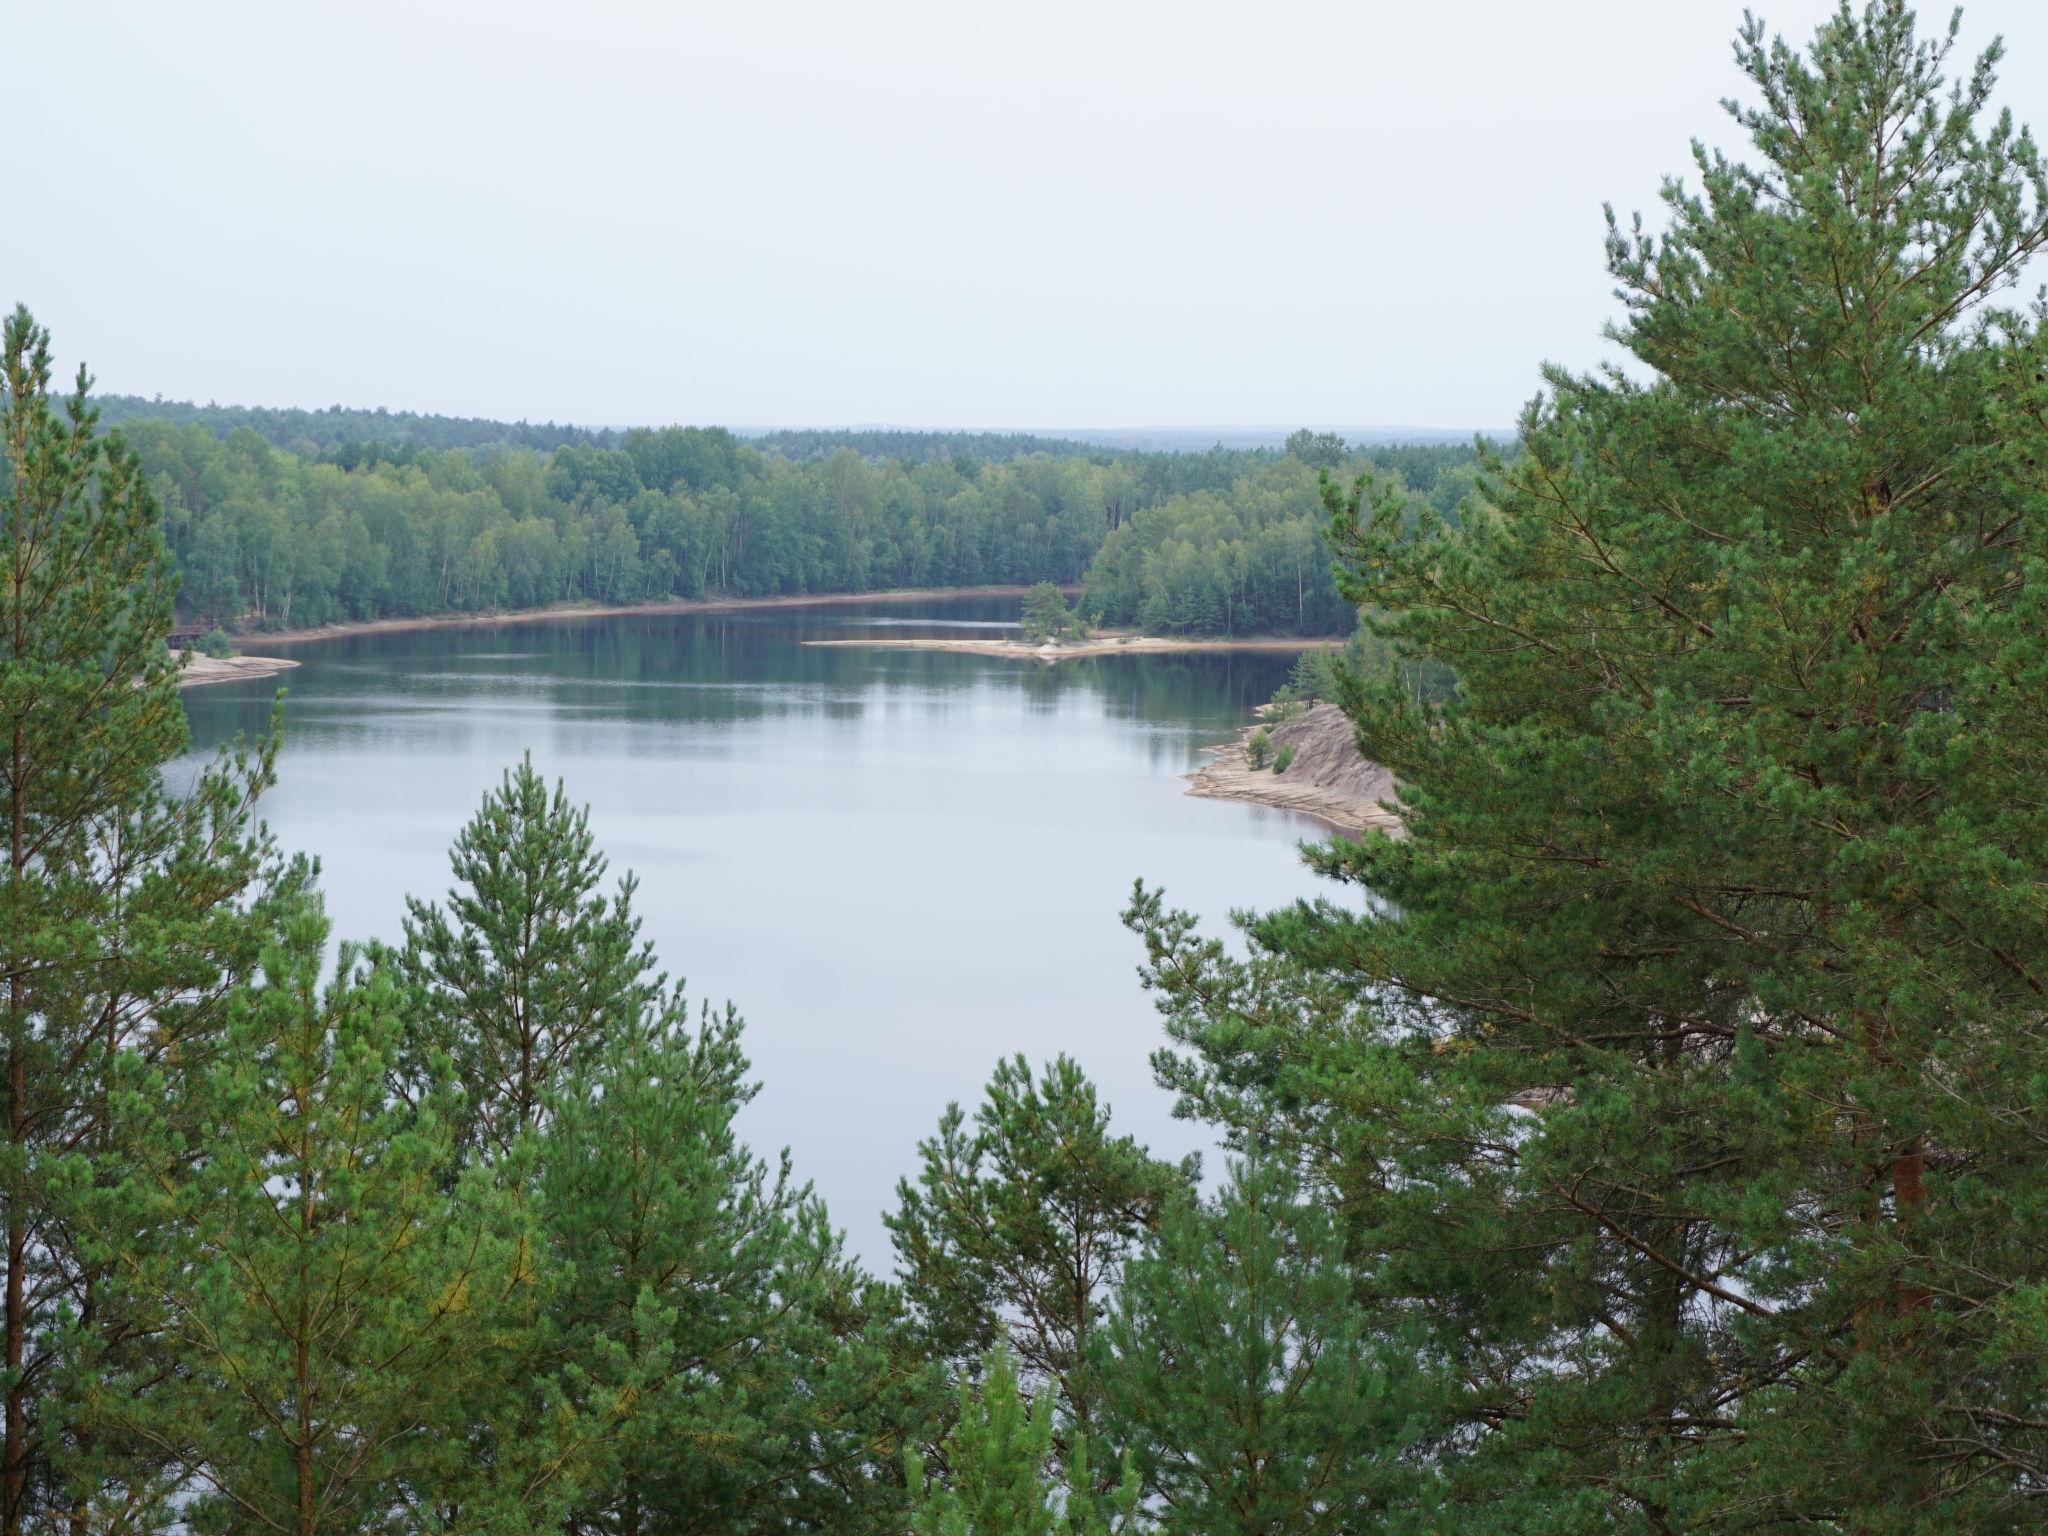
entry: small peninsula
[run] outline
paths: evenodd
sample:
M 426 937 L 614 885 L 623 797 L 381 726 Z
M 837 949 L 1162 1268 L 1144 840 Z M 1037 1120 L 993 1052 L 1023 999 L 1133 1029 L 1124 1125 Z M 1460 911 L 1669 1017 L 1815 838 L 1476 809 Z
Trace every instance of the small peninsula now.
M 1211 760 L 1187 776 L 1191 795 L 1253 802 L 1310 816 L 1350 836 L 1374 829 L 1396 837 L 1402 832 L 1398 815 L 1386 807 L 1398 793 L 1392 772 L 1358 752 L 1351 721 L 1334 703 L 1318 702 L 1283 720 L 1246 727 L 1232 741 L 1213 749 Z M 1267 740 L 1260 754 L 1255 754 L 1251 741 L 1261 731 Z M 1263 767 L 1253 761 L 1266 750 L 1274 754 Z
M 187 688 L 217 683 L 254 679 L 275 675 L 300 665 L 297 661 L 288 659 L 237 655 L 222 657 L 207 656 L 195 650 L 183 653 L 178 676 L 178 687 Z

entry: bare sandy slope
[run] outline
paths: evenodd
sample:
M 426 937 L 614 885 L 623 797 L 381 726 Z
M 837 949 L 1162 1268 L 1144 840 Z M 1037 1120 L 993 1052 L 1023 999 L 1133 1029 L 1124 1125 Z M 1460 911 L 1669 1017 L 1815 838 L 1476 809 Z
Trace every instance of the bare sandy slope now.
M 360 635 L 409 632 L 452 627 L 491 627 L 515 622 L 552 621 L 620 615 L 649 615 L 819 607 L 977 597 L 1023 597 L 1025 586 L 989 586 L 741 598 L 679 599 L 628 605 L 566 604 L 532 609 L 369 620 L 276 631 L 239 631 L 240 638 L 258 639 L 268 647 Z
M 1225 651 L 1266 651 L 1289 652 L 1338 648 L 1340 641 L 1316 638 L 1282 637 L 1222 638 L 1186 637 L 1151 637 L 1108 633 L 1080 641 L 1038 644 L 1012 639 L 970 639 L 943 637 L 810 640 L 802 643 L 812 646 L 932 651 L 1005 657 L 1049 663 L 1094 656 Z
M 215 658 L 192 652 L 186 654 L 178 679 L 180 688 L 275 675 L 299 665 L 296 660 L 248 656 Z
M 1245 728 L 1234 741 L 1214 749 L 1213 759 L 1189 775 L 1189 794 L 1254 802 L 1311 816 L 1344 833 L 1356 834 L 1370 828 L 1399 836 L 1400 818 L 1379 803 L 1396 799 L 1396 786 L 1391 772 L 1357 752 L 1351 721 L 1333 704 L 1316 703 L 1286 723 L 1268 726 L 1275 752 L 1291 744 L 1296 752 L 1285 773 L 1251 767 L 1245 747 L 1255 727 Z

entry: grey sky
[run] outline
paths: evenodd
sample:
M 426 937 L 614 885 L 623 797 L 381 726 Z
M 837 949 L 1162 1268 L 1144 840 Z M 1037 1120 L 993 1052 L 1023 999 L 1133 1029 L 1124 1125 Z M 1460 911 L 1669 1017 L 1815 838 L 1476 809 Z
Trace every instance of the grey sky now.
M 1535 385 L 1538 360 L 1591 363 L 1611 301 L 1600 258 L 1600 202 L 1650 209 L 1661 172 L 1685 170 L 1689 137 L 1733 143 L 1716 100 L 1739 87 L 1728 52 L 1741 7 L 1721 0 L 1466 0 L 1212 6 L 1180 0 L 629 3 L 124 3 L 0 0 L 9 119 L 39 129 L 11 155 L 0 232 L 0 301 L 25 300 L 108 389 L 274 405 L 352 404 L 578 421 L 1062 426 L 1243 423 L 1505 424 Z M 1965 48 L 2007 37 L 2003 99 L 2048 131 L 2048 4 L 1979 0 L 1965 12 Z M 1803 40 L 1828 4 L 1759 2 L 1768 21 Z

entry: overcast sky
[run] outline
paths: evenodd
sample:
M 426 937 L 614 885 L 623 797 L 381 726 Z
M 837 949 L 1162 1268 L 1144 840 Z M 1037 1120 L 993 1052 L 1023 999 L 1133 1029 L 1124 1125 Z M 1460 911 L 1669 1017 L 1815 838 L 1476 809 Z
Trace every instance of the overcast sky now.
M 1182 424 L 1506 425 L 1535 386 L 1538 361 L 1591 364 L 1613 302 L 1601 264 L 1601 204 L 1650 209 L 1661 173 L 1686 169 L 1689 138 L 1733 143 L 1717 100 L 1740 86 L 1729 53 L 1741 6 L 1721 0 L 1353 0 L 1353 4 L 912 0 L 723 0 L 110 4 L 0 0 L 0 52 L 14 137 L 0 227 L 0 302 L 26 301 L 52 329 L 66 366 L 86 357 L 105 389 L 237 403 L 374 405 L 538 420 L 1059 427 Z M 2048 131 L 2048 3 L 1982 0 L 1965 10 L 1965 46 L 2006 36 L 2005 100 Z M 1759 4 L 1772 25 L 1803 40 L 1829 7 L 1820 0 Z

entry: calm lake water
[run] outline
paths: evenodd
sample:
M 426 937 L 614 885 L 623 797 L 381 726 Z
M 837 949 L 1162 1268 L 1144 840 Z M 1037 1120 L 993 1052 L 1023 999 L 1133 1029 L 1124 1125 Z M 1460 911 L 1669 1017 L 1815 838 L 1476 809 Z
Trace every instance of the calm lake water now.
M 1202 1129 L 1175 1122 L 1147 1067 L 1160 1025 L 1134 974 L 1142 951 L 1117 920 L 1136 876 L 1219 924 L 1232 907 L 1276 905 L 1317 889 L 1295 848 L 1317 828 L 1280 811 L 1185 796 L 1179 778 L 1280 684 L 1291 658 L 1269 654 L 1103 657 L 1046 666 L 996 657 L 803 646 L 804 639 L 984 632 L 1016 614 L 1014 601 L 969 600 L 715 614 L 612 617 L 356 637 L 291 648 L 280 784 L 263 805 L 281 844 L 319 858 L 330 912 L 342 937 L 397 937 L 405 893 L 439 896 L 448 888 L 447 846 L 505 767 L 525 752 L 585 803 L 614 871 L 637 871 L 643 925 L 669 974 L 687 977 L 693 997 L 738 1004 L 761 1092 L 742 1122 L 758 1151 L 788 1146 L 858 1253 L 885 1270 L 891 1257 L 880 1217 L 948 1100 L 973 1101 L 999 1055 L 1073 1053 L 1098 1081 L 1119 1125 L 1173 1155 L 1205 1146 Z M 197 750 L 263 729 L 276 679 L 187 691 Z

